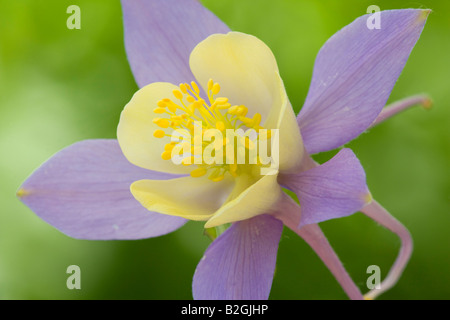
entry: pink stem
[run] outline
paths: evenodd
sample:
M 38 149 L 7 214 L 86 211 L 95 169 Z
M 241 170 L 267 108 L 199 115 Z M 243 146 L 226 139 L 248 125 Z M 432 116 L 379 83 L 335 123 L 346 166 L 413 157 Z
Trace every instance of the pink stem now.
M 306 225 L 301 228 L 298 228 L 300 217 L 300 206 L 292 200 L 289 196 L 285 195 L 280 203 L 280 206 L 274 216 L 282 221 L 283 223 L 306 241 L 321 259 L 329 269 L 351 300 L 361 300 L 364 298 L 359 289 L 355 284 L 345 269 L 342 263 L 331 246 L 320 228 L 317 224 Z
M 380 283 L 380 289 L 374 289 L 368 292 L 364 297 L 367 299 L 373 299 L 394 286 L 400 277 L 410 258 L 412 251 L 413 245 L 411 236 L 408 230 L 396 219 L 392 216 L 378 203 L 375 200 L 360 211 L 362 212 L 391 231 L 397 234 L 401 240 L 401 248 L 395 262 L 385 279 Z
M 399 236 L 402 244 L 400 251 L 394 264 L 386 277 L 382 282 L 379 289 L 374 289 L 368 292 L 364 297 L 366 299 L 374 299 L 381 294 L 393 287 L 399 279 L 409 260 L 411 255 L 413 246 L 411 236 L 408 230 L 397 220 L 392 216 L 377 202 L 374 200 L 360 210 L 369 217 L 382 225 Z M 300 208 L 298 208 L 298 217 L 293 218 L 285 217 L 280 218 L 285 224 L 309 243 L 322 259 L 338 280 L 341 285 L 350 297 L 349 291 L 354 295 L 354 288 L 348 283 L 348 279 L 353 283 L 348 274 L 340 280 L 332 269 L 322 256 L 324 253 L 319 254 L 320 250 L 320 241 L 325 241 L 330 250 L 333 252 L 334 258 L 341 263 L 326 239 L 324 235 L 320 236 L 321 231 L 318 225 L 311 225 L 298 229 L 297 227 L 300 220 Z M 429 101 L 428 107 L 431 103 L 428 97 L 422 95 L 409 98 L 403 100 L 386 107 L 386 111 L 385 115 L 381 114 L 374 124 L 377 124 L 392 115 L 402 110 L 406 107 L 419 103 L 426 105 L 426 101 Z M 304 157 L 302 164 L 302 171 L 310 169 L 318 165 L 309 155 Z M 346 272 L 342 265 L 339 267 L 332 267 L 336 269 L 342 268 L 346 274 Z M 292 203 L 287 204 L 292 207 Z M 295 212 L 291 208 L 290 212 Z M 310 241 L 316 241 L 311 244 Z M 298 206 L 295 202 L 294 205 Z
M 413 106 L 417 105 L 421 105 L 427 109 L 431 108 L 432 100 L 426 95 L 415 95 L 417 96 L 412 96 L 395 102 L 385 107 L 374 121 L 369 128 L 373 127 L 384 121 L 389 118 L 396 114 Z

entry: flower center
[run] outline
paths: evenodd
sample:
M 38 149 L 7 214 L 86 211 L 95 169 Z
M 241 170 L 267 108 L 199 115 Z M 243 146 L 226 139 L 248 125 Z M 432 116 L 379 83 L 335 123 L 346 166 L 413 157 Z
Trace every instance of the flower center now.
M 161 155 L 162 159 L 173 161 L 175 157 L 181 157 L 181 165 L 197 165 L 189 174 L 193 177 L 200 177 L 209 174 L 208 178 L 213 181 L 221 181 L 228 172 L 234 177 L 250 169 L 249 165 L 266 166 L 270 147 L 266 147 L 272 133 L 261 126 L 261 114 L 255 113 L 252 118 L 247 116 L 248 108 L 243 105 L 231 105 L 226 97 L 216 97 L 220 91 L 220 85 L 209 79 L 207 86 L 207 101 L 201 97 L 198 85 L 193 80 L 190 84 L 184 83 L 179 85 L 179 89 L 173 90 L 173 94 L 176 102 L 168 98 L 158 101 L 157 106 L 153 111 L 161 116 L 152 120 L 160 129 L 154 131 L 154 137 L 159 138 L 170 136 L 172 141 L 164 146 L 164 150 Z M 163 129 L 173 129 L 172 134 L 167 134 Z M 264 142 L 265 146 L 258 148 Z

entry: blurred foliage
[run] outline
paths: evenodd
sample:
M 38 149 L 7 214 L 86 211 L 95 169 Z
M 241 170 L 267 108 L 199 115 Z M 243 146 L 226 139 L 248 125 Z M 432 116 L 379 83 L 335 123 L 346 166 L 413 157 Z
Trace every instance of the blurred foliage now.
M 191 282 L 195 267 L 209 243 L 200 223 L 191 222 L 174 233 L 158 238 L 135 241 L 82 241 L 69 238 L 41 220 L 15 198 L 15 191 L 32 171 L 58 150 L 79 140 L 95 138 L 114 138 L 120 112 L 137 88 L 127 62 L 123 44 L 122 15 L 119 1 L 0 0 L 0 148 L 2 156 L 0 160 L 0 299 L 192 299 Z M 390 101 L 425 91 L 434 99 L 434 107 L 429 111 L 416 108 L 393 118 L 348 144 L 358 156 L 366 170 L 368 183 L 375 198 L 408 227 L 415 241 L 413 256 L 397 286 L 383 295 L 381 299 L 450 299 L 449 169 L 450 155 L 449 109 L 450 95 L 448 76 L 450 72 L 450 1 L 390 1 L 384 0 L 375 2 L 381 9 L 406 8 L 433 8 L 424 30 L 391 96 Z M 365 12 L 372 1 L 228 0 L 224 1 L 204 0 L 204 4 L 233 29 L 255 35 L 267 43 L 275 54 L 291 101 L 296 111 L 300 109 L 308 90 L 315 56 L 323 43 L 335 32 Z M 320 224 L 356 282 L 364 292 L 368 265 L 378 264 L 385 276 L 395 257 L 400 244 L 396 237 L 359 213 L 349 217 Z M 309 247 L 290 230 L 284 230 L 270 299 L 338 299 L 347 298 L 330 273 Z M 66 289 L 66 267 L 72 264 L 80 265 L 82 273 L 82 290 Z M 81 7 L 81 30 L 66 29 L 66 8 L 73 3 Z M 319 155 L 316 159 L 323 163 L 336 151 Z

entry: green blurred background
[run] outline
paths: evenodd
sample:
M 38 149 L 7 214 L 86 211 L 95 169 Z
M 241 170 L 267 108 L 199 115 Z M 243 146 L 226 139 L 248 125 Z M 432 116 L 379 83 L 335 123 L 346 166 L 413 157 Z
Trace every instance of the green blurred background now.
M 0 211 L 0 299 L 192 299 L 191 282 L 196 265 L 210 241 L 202 234 L 202 223 L 191 222 L 177 232 L 157 238 L 135 241 L 82 241 L 69 238 L 41 220 L 15 198 L 15 191 L 31 172 L 58 150 L 79 140 L 94 138 L 114 138 L 120 112 L 137 89 L 124 52 L 121 9 L 119 1 L 0 0 Z M 300 109 L 308 90 L 314 59 L 321 45 L 335 32 L 365 12 L 371 3 L 385 8 L 433 8 L 423 33 L 390 97 L 390 102 L 419 93 L 427 93 L 434 99 L 434 106 L 429 112 L 418 107 L 395 117 L 373 129 L 348 145 L 356 153 L 366 170 L 369 187 L 376 199 L 409 228 L 414 238 L 415 248 L 412 258 L 397 286 L 379 298 L 384 299 L 450 299 L 450 289 L 449 143 L 450 89 L 450 1 L 336 1 L 203 0 L 204 4 L 233 29 L 256 35 L 271 47 L 277 59 L 291 101 L 296 111 Z M 351 217 L 320 223 L 356 283 L 365 292 L 367 265 L 380 265 L 384 277 L 396 256 L 400 241 L 395 236 L 358 212 Z M 276 273 L 270 299 L 346 299 L 346 295 L 313 251 L 290 230 L 284 230 L 280 244 Z M 81 30 L 68 30 L 66 9 L 71 3 L 81 7 Z M 68 290 L 66 269 L 71 263 L 81 267 L 81 290 Z M 330 152 L 315 158 L 322 162 L 337 152 Z

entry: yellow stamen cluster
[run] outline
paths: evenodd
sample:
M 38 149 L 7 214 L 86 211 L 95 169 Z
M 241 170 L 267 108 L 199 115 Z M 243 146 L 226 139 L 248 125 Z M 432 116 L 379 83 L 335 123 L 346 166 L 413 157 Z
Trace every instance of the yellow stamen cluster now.
M 155 130 L 153 134 L 155 138 L 172 137 L 174 134 L 168 134 L 163 130 L 169 128 L 173 130 L 186 129 L 191 135 L 192 139 L 182 139 L 183 143 L 187 143 L 191 150 L 190 155 L 182 160 L 183 165 L 194 165 L 198 166 L 189 173 L 193 177 L 200 177 L 205 175 L 209 172 L 208 178 L 213 181 L 221 181 L 228 171 L 233 177 L 239 175 L 239 168 L 236 159 L 224 159 L 223 164 L 206 164 L 204 160 L 196 164 L 194 157 L 200 155 L 211 143 L 215 150 L 225 149 L 228 139 L 221 141 L 204 141 L 205 132 L 209 129 L 217 129 L 225 135 L 227 129 L 251 128 L 257 132 L 264 127 L 260 127 L 261 116 L 258 112 L 251 118 L 247 116 L 248 108 L 243 105 L 231 105 L 226 97 L 216 97 L 221 89 L 219 84 L 210 79 L 207 84 L 207 92 L 208 102 L 201 98 L 199 87 L 195 82 L 179 84 L 179 89 L 172 90 L 177 103 L 167 97 L 159 101 L 153 111 L 160 116 L 152 120 L 160 129 Z M 172 159 L 172 151 L 179 142 L 170 142 L 164 146 L 164 150 L 161 155 L 162 159 L 167 160 Z M 248 149 L 252 149 L 255 142 L 244 136 L 241 142 Z M 201 129 L 194 126 L 201 122 Z M 196 139 L 200 139 L 200 143 L 195 144 Z M 200 144 L 201 150 L 197 149 Z

